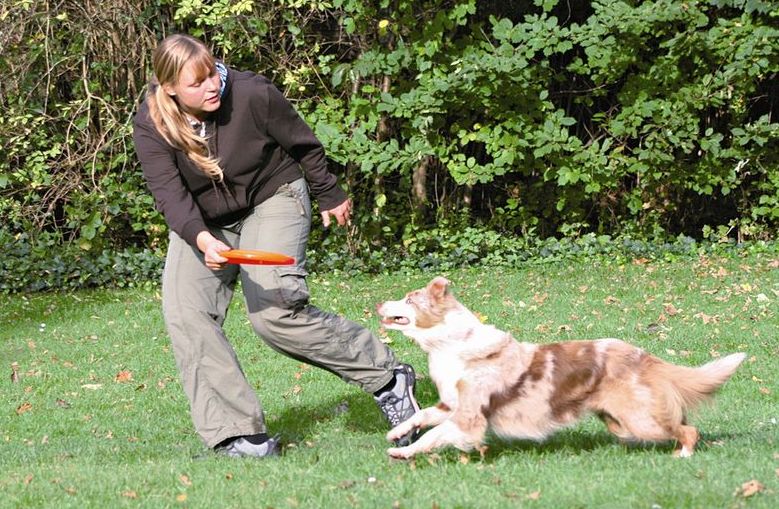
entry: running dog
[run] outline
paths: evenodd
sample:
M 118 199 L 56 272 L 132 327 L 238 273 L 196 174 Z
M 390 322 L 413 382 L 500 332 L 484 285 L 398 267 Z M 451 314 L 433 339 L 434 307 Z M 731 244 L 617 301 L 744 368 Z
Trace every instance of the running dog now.
M 388 449 L 388 455 L 397 458 L 408 458 L 446 446 L 453 446 L 463 451 L 481 450 L 487 429 L 504 438 L 542 440 L 557 430 L 576 421 L 589 412 L 601 418 L 610 432 L 625 441 L 654 442 L 676 440 L 674 455 L 685 458 L 692 455 L 699 436 L 697 429 L 686 422 L 685 412 L 713 394 L 734 372 L 745 358 L 745 353 L 736 353 L 695 368 L 670 364 L 618 339 L 601 339 L 590 341 L 573 341 L 538 345 L 518 342 L 508 333 L 483 323 L 454 297 L 445 278 L 437 276 L 425 288 L 408 293 L 404 299 L 380 303 L 377 308 L 383 327 L 400 331 L 411 338 L 428 354 L 429 372 L 438 390 L 440 401 L 436 406 L 423 409 L 387 433 L 387 440 L 393 441 L 416 429 L 432 428 L 411 445 Z

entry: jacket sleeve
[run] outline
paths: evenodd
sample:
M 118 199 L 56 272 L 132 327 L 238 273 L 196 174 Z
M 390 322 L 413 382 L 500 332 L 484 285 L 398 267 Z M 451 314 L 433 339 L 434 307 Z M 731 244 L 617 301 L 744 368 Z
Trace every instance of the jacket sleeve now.
M 208 229 L 200 211 L 189 190 L 185 185 L 177 167 L 174 149 L 168 144 L 151 124 L 140 119 L 143 115 L 140 111 L 134 120 L 133 137 L 137 156 L 141 164 L 144 178 L 148 187 L 154 198 L 156 207 L 163 215 L 169 227 L 193 247 L 197 247 L 196 238 L 200 232 Z
M 343 203 L 347 198 L 346 192 L 338 185 L 336 176 L 329 172 L 324 148 L 313 132 L 289 102 L 275 86 L 268 84 L 268 116 L 267 127 L 269 135 L 273 137 L 288 154 L 299 163 L 303 170 L 313 196 L 317 201 L 321 210 L 329 210 Z

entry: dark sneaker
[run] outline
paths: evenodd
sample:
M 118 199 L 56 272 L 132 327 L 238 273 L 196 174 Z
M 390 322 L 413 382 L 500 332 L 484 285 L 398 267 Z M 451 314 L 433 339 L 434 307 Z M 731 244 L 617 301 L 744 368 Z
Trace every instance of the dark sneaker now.
M 277 456 L 280 454 L 279 449 L 279 437 L 275 436 L 260 444 L 253 444 L 244 438 L 238 438 L 230 442 L 227 445 L 216 448 L 216 452 L 232 457 L 255 457 L 259 458 Z
M 416 377 L 413 369 L 410 365 L 402 364 L 394 369 L 395 377 L 395 384 L 393 388 L 374 398 L 392 428 L 407 420 L 419 410 L 419 406 L 413 394 Z M 419 430 L 415 429 L 394 443 L 399 447 L 410 445 L 419 436 Z

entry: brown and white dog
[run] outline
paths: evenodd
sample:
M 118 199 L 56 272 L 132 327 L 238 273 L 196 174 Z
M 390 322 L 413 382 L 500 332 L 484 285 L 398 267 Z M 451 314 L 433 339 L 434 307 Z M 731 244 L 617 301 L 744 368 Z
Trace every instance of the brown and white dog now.
M 387 439 L 393 441 L 415 429 L 432 428 L 409 446 L 387 449 L 391 457 L 406 458 L 450 445 L 466 452 L 481 447 L 488 428 L 501 437 L 541 440 L 587 413 L 594 413 L 604 421 L 610 432 L 623 440 L 656 442 L 676 440 L 675 456 L 691 456 L 698 439 L 698 429 L 686 423 L 685 412 L 711 395 L 732 375 L 746 355 L 736 353 L 695 368 L 670 364 L 618 339 L 564 342 L 538 345 L 518 342 L 508 333 L 486 324 L 457 301 L 449 290 L 449 281 L 439 276 L 422 289 L 408 293 L 404 299 L 381 303 L 377 309 L 384 327 L 401 331 L 412 339 L 428 354 L 429 372 L 438 390 L 440 401 L 436 406 L 423 409 L 387 433 Z

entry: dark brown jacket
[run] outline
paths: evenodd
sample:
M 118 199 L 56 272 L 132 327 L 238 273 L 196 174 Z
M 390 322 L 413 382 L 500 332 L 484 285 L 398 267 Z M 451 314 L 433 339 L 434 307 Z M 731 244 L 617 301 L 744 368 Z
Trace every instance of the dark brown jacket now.
M 218 183 L 203 174 L 182 152 L 168 145 L 153 125 L 145 100 L 134 119 L 134 142 L 146 182 L 169 227 L 191 245 L 196 246 L 196 236 L 210 225 L 221 226 L 232 224 L 249 213 L 253 207 L 273 195 L 279 186 L 305 176 L 313 196 L 318 202 L 321 210 L 333 209 L 348 197 L 338 185 L 336 177 L 328 171 L 324 148 L 308 126 L 276 87 L 265 76 L 229 69 L 220 107 L 206 124 L 211 146 L 224 172 L 224 183 Z

